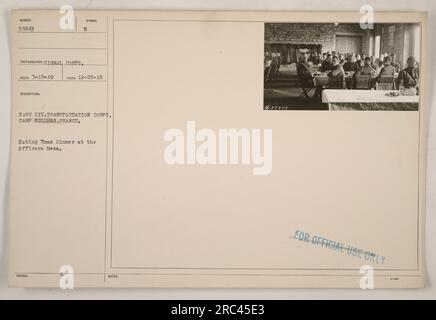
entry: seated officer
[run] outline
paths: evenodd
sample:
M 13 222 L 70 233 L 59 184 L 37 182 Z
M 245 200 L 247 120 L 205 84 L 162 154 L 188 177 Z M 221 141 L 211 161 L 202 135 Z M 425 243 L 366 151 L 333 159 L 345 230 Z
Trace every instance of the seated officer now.
M 343 66 L 344 70 L 344 71 L 349 72 L 356 72 L 359 68 L 358 63 L 357 65 L 356 58 L 353 56 L 348 56 L 347 58 L 347 62 L 345 62 Z
M 302 81 L 306 82 L 308 81 L 312 81 L 313 77 L 308 62 L 309 57 L 308 52 L 303 52 L 300 58 L 300 62 L 297 65 L 297 72 L 298 78 Z
M 321 72 L 330 71 L 332 68 L 332 56 L 329 54 L 327 54 L 327 56 L 325 60 L 323 62 L 320 69 Z
M 345 88 L 345 73 L 343 68 L 340 64 L 339 58 L 336 56 L 334 56 L 332 60 L 332 69 L 328 74 L 329 79 L 340 79 L 341 81 L 341 87 L 344 88 Z
M 412 56 L 407 59 L 407 63 L 408 67 L 400 72 L 399 76 L 398 77 L 398 83 L 406 88 L 414 87 L 418 86 L 419 82 L 419 70 L 416 66 L 416 62 L 415 58 Z
M 373 76 L 375 72 L 371 65 L 371 59 L 370 57 L 366 57 L 364 61 L 364 65 L 357 71 L 356 75 L 368 75 Z
M 380 71 L 380 76 L 392 75 L 392 77 L 395 73 L 395 68 L 392 66 L 391 61 L 392 63 L 391 57 L 387 56 L 384 59 L 384 65 Z
M 297 65 L 297 72 L 298 78 L 303 89 L 309 89 L 313 88 L 314 84 L 313 83 L 313 77 L 308 61 L 309 56 L 307 52 L 303 52 L 300 61 Z M 307 93 L 304 94 L 307 96 Z

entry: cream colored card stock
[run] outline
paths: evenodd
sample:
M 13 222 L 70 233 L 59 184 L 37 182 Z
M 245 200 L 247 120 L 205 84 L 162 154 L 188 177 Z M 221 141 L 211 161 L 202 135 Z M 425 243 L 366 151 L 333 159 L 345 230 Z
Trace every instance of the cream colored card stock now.
M 408 288 L 425 286 L 424 229 L 425 162 L 427 101 L 425 80 L 427 19 L 425 13 L 376 13 L 373 29 L 360 26 L 360 12 L 334 12 L 336 23 L 331 23 L 332 12 L 192 12 L 16 10 L 11 13 L 12 121 L 10 189 L 10 285 L 16 287 L 267 287 L 343 287 Z M 340 70 L 341 59 L 351 59 L 350 50 L 377 60 L 395 54 L 400 67 L 394 74 L 394 84 L 399 85 L 410 56 L 414 56 L 421 75 L 415 85 L 404 82 L 400 85 L 419 88 L 419 93 L 386 86 L 369 89 L 359 93 L 353 84 L 356 74 L 345 72 L 345 99 L 331 100 L 333 87 L 331 71 Z M 332 59 L 331 70 L 320 70 L 328 54 Z M 315 84 L 305 97 L 305 79 Z M 324 76 L 329 84 L 318 87 Z M 382 103 L 370 99 L 383 96 Z

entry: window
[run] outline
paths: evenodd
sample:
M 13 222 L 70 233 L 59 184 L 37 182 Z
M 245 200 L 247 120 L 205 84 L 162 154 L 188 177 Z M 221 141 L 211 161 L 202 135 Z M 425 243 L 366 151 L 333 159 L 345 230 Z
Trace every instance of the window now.
M 414 41 L 413 50 L 413 55 L 419 63 L 421 52 L 420 54 L 420 49 L 421 29 L 419 25 L 418 25 L 414 27 L 413 36 Z
M 374 55 L 377 58 L 381 57 L 380 56 L 380 45 L 381 39 L 380 35 L 377 35 L 375 38 Z

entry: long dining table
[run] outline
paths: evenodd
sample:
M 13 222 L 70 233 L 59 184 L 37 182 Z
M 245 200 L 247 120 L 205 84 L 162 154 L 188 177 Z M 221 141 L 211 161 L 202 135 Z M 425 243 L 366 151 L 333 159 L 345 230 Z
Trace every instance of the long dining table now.
M 328 104 L 329 110 L 369 110 L 400 111 L 417 111 L 419 106 L 419 96 L 417 95 L 412 96 L 406 95 L 402 95 L 399 91 L 389 90 L 352 90 L 330 89 L 324 89 L 322 95 L 322 102 Z M 398 94 L 395 97 L 392 93 Z

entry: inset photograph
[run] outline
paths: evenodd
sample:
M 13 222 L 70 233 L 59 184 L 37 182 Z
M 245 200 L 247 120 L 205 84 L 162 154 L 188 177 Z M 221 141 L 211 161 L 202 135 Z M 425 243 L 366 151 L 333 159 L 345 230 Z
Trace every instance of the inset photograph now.
M 374 24 L 372 28 L 362 29 L 359 23 L 266 23 L 264 41 L 264 110 L 331 110 L 382 111 L 417 111 L 419 107 L 421 40 L 421 25 L 408 23 L 402 24 Z

